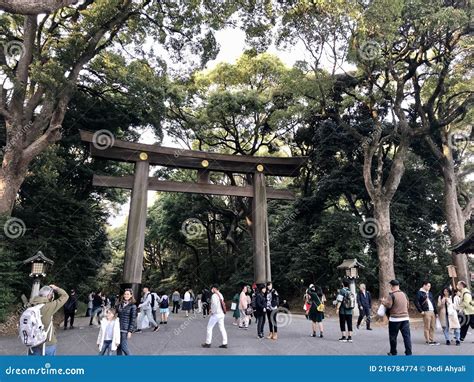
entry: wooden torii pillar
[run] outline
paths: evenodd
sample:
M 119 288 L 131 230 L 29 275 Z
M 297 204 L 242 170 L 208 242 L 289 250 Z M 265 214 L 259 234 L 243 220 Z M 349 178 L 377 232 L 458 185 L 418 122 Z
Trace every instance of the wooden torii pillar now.
M 93 185 L 98 186 L 131 189 L 132 191 L 127 229 L 125 258 L 122 288 L 132 288 L 135 296 L 139 296 L 142 278 L 147 205 L 147 190 L 247 197 L 253 198 L 252 213 L 254 279 L 258 284 L 271 280 L 271 273 L 267 205 L 267 199 L 295 200 L 294 194 L 287 190 L 280 190 L 265 186 L 265 175 L 290 177 L 297 176 L 299 168 L 306 162 L 306 157 L 279 158 L 275 157 L 257 157 L 210 153 L 193 150 L 184 150 L 160 146 L 113 140 L 105 147 L 98 144 L 100 137 L 95 133 L 80 131 L 81 139 L 89 144 L 91 155 L 94 157 L 134 163 L 135 167 L 134 175 L 119 177 L 93 175 Z M 197 170 L 197 183 L 164 181 L 149 176 L 149 165 L 154 165 Z M 253 178 L 253 185 L 244 187 L 216 185 L 209 182 L 209 171 L 251 174 Z

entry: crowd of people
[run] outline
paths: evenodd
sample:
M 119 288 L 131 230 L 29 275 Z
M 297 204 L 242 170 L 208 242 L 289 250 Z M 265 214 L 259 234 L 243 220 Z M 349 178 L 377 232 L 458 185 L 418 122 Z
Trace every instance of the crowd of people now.
M 202 314 L 204 318 L 209 317 L 203 349 L 211 347 L 214 327 L 218 325 L 222 338 L 221 348 L 228 348 L 228 338 L 224 320 L 227 309 L 224 298 L 216 284 L 209 288 L 205 288 L 196 296 L 191 288 L 186 288 L 183 295 L 176 289 L 169 297 L 165 292 L 157 293 L 145 285 L 139 303 L 134 299 L 132 289 L 125 289 L 121 296 L 107 296 L 100 291 L 90 294 L 86 316 L 90 317 L 90 326 L 96 318 L 99 329 L 97 343 L 99 355 L 110 355 L 113 351 L 118 355 L 130 355 L 128 341 L 134 333 L 140 333 L 149 327 L 154 332 L 159 331 L 161 325 L 167 324 L 172 304 L 171 314 L 178 314 L 181 309 L 187 318 L 191 314 Z M 436 323 L 442 327 L 446 345 L 451 345 L 453 332 L 455 345 L 460 346 L 465 339 L 469 327 L 474 328 L 474 301 L 465 281 L 458 281 L 455 291 L 452 286 L 444 288 L 437 299 L 432 295 L 430 282 L 424 282 L 414 298 L 414 305 L 423 318 L 425 340 L 427 345 L 439 345 L 435 338 Z M 28 347 L 28 355 L 55 355 L 57 341 L 53 321 L 54 314 L 64 306 L 64 329 L 74 329 L 74 317 L 77 310 L 78 300 L 74 289 L 69 293 L 53 285 L 40 288 L 39 295 L 32 300 L 30 308 L 21 317 L 20 336 Z M 232 300 L 233 324 L 241 330 L 248 330 L 253 320 L 255 322 L 257 339 L 265 338 L 265 323 L 269 324 L 266 338 L 274 341 L 278 340 L 278 315 L 288 313 L 289 306 L 286 300 L 282 300 L 270 281 L 265 284 L 242 285 Z M 371 323 L 373 304 L 372 297 L 365 284 L 360 284 L 356 294 L 350 289 L 350 280 L 344 279 L 334 302 L 339 321 L 341 334 L 340 342 L 353 342 L 353 317 L 356 304 L 359 311 L 356 326 L 357 331 L 365 320 L 366 330 L 372 330 Z M 381 298 L 377 315 L 388 316 L 388 329 L 390 349 L 387 355 L 397 355 L 397 335 L 402 334 L 406 355 L 412 355 L 408 296 L 402 291 L 398 280 L 390 280 L 390 294 Z M 325 312 L 327 299 L 321 287 L 310 284 L 304 295 L 304 308 L 307 319 L 311 321 L 311 336 L 323 338 Z M 35 320 L 35 313 L 40 311 L 47 340 L 39 344 L 30 340 L 39 333 L 29 333 L 28 323 Z

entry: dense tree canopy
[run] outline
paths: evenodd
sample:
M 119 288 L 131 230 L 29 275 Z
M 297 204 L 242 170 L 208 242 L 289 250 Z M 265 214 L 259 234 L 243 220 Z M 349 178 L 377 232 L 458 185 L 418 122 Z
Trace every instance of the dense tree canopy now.
M 0 23 L 0 79 L 0 138 L 2 165 L 0 172 L 0 214 L 2 218 L 0 268 L 5 297 L 0 306 L 0 320 L 29 288 L 21 261 L 40 250 L 56 262 L 46 281 L 78 289 L 82 297 L 97 287 L 115 293 L 120 282 L 125 250 L 126 226 L 111 228 L 106 221 L 129 197 L 128 191 L 92 187 L 92 174 L 131 175 L 132 165 L 92 159 L 78 137 L 78 130 L 105 131 L 113 138 L 133 141 L 153 133 L 159 145 L 165 137 L 186 148 L 237 155 L 308 156 L 297 178 L 266 177 L 269 186 L 294 190 L 296 201 L 270 201 L 268 207 L 273 280 L 281 294 L 288 298 L 298 297 L 310 282 L 322 286 L 332 295 L 343 275 L 335 268 L 346 258 L 358 258 L 365 266 L 360 275 L 374 293 L 386 294 L 387 279 L 398 277 L 411 295 L 425 277 L 432 280 L 436 293 L 447 282 L 446 265 L 454 262 L 461 277 L 468 277 L 468 257 L 450 255 L 449 246 L 463 239 L 472 228 L 473 194 L 472 172 L 473 138 L 472 28 L 467 1 L 395 0 L 258 1 L 127 1 L 42 2 L 51 12 L 8 8 L 9 1 L 0 2 Z M 226 295 L 233 294 L 241 281 L 252 283 L 252 199 L 246 198 L 161 193 L 148 210 L 143 281 L 160 290 L 191 287 L 197 291 L 215 281 L 221 284 Z M 214 32 L 225 26 L 245 29 L 249 49 L 233 63 L 220 63 L 208 69 L 204 65 L 219 52 Z M 303 47 L 305 56 L 290 67 L 266 50 L 273 44 L 281 48 Z M 153 168 L 153 176 L 165 180 L 194 181 L 197 175 L 189 170 Z M 251 177 L 232 173 L 211 173 L 212 184 L 244 186 L 252 183 Z

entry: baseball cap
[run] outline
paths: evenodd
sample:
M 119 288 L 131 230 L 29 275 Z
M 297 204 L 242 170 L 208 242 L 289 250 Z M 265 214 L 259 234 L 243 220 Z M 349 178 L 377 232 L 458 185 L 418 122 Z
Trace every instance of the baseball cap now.
M 390 281 L 389 284 L 392 284 L 390 285 L 394 286 L 400 285 L 400 282 L 396 279 L 394 279 Z

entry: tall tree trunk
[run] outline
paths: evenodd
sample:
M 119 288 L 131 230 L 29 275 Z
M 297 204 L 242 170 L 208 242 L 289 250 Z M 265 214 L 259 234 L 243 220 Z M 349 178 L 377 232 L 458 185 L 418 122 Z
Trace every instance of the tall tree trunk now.
M 466 205 L 463 210 L 459 203 L 458 177 L 455 168 L 452 147 L 448 144 L 449 140 L 449 129 L 445 128 L 440 131 L 441 140 L 442 144 L 440 148 L 429 136 L 425 136 L 425 140 L 432 152 L 439 161 L 444 183 L 443 208 L 452 245 L 457 244 L 465 238 L 465 223 L 471 216 L 474 205 L 474 197 L 467 201 Z M 452 260 L 457 269 L 458 280 L 462 280 L 469 282 L 470 278 L 469 269 L 469 262 L 466 254 L 456 254 L 452 252 Z
M 391 231 L 390 216 L 390 202 L 384 201 L 382 197 L 381 200 L 374 202 L 374 216 L 377 221 L 378 233 L 375 240 L 376 240 L 377 251 L 379 262 L 379 296 L 387 296 L 390 291 L 388 281 L 389 281 L 395 278 L 394 264 L 394 238 Z
M 441 164 L 444 183 L 444 211 L 452 246 L 465 238 L 465 219 L 460 205 L 458 201 L 457 184 L 455 171 L 453 161 L 446 158 Z M 457 254 L 453 252 L 452 257 L 453 263 L 456 267 L 458 280 L 470 281 L 469 274 L 467 254 Z

